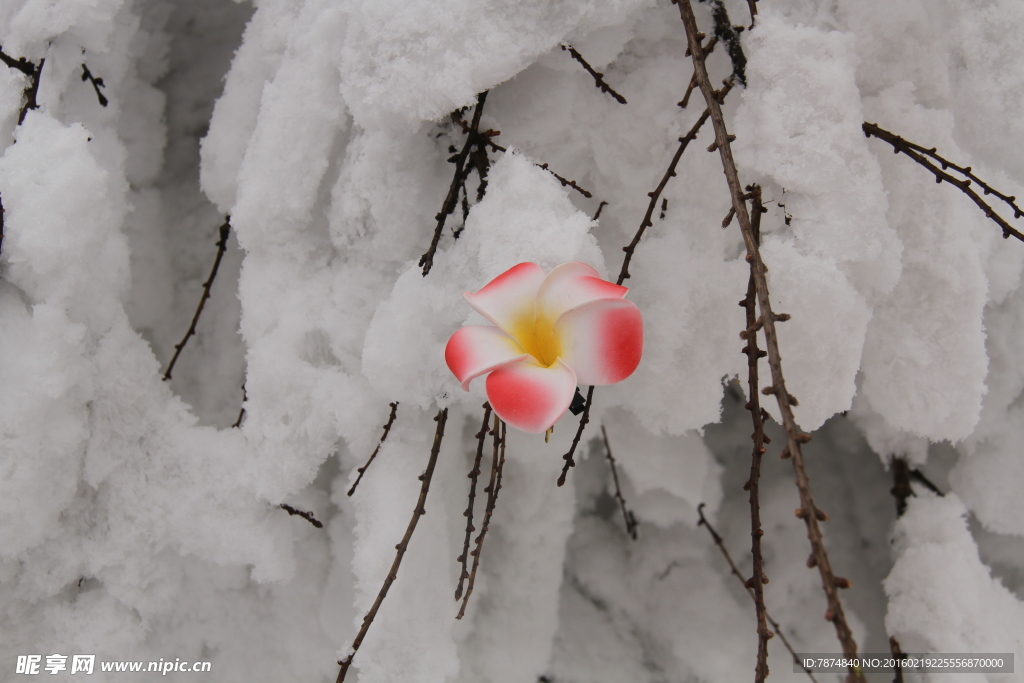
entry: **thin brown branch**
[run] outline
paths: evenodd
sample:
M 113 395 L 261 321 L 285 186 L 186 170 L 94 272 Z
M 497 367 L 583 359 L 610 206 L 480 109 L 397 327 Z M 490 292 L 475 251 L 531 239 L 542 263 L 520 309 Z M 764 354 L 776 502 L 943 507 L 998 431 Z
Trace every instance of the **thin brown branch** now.
M 589 421 L 589 415 L 593 400 L 594 386 L 589 386 L 587 394 L 585 404 L 579 423 L 578 428 L 570 447 L 566 454 L 563 455 L 564 464 L 560 475 L 557 481 L 559 487 L 563 486 L 569 469 L 575 466 L 574 455 L 583 432 Z
M 106 86 L 102 78 L 97 78 L 91 73 L 86 64 L 82 64 L 83 73 L 81 77 L 82 82 L 89 81 L 93 87 L 99 103 L 102 107 L 106 107 L 108 104 L 108 100 L 105 95 L 99 89 Z
M 175 345 L 175 352 L 163 377 L 163 382 L 171 379 L 173 369 L 183 349 L 191 336 L 195 335 L 197 323 L 207 300 L 210 298 L 212 285 L 216 277 L 221 262 L 227 247 L 227 243 L 230 231 L 230 215 L 219 228 L 219 239 L 217 243 L 217 254 L 208 279 L 202 284 L 203 292 L 198 305 L 187 332 L 179 343 Z
M 361 467 L 357 469 L 358 475 L 355 481 L 347 492 L 347 496 L 351 497 L 355 491 L 363 476 L 366 470 L 374 460 L 386 439 L 395 420 L 397 412 L 398 402 L 393 402 L 389 404 L 390 406 L 390 414 L 386 423 L 383 427 L 383 433 L 377 445 L 365 464 Z
M 4 228 L 4 220 L 5 210 L 2 201 L 2 197 L 0 197 L 0 254 L 2 254 L 2 248 L 4 236 L 5 235 Z
M 1004 240 L 1011 235 L 1024 242 L 1024 234 L 1013 227 L 1004 219 L 976 192 L 970 187 L 972 182 L 981 187 L 985 195 L 993 194 L 1012 208 L 1014 213 L 1014 218 L 1021 218 L 1024 214 L 1016 202 L 1016 197 L 1005 195 L 989 186 L 974 175 L 970 167 L 962 167 L 950 162 L 937 154 L 935 148 L 927 149 L 879 127 L 875 124 L 864 122 L 862 128 L 866 137 L 875 137 L 888 143 L 894 148 L 894 153 L 903 153 L 931 172 L 936 177 L 936 183 L 946 182 L 958 188 L 965 194 L 992 220 L 1001 227 Z M 948 167 L 964 175 L 966 179 L 958 179 L 945 172 Z M 934 165 L 926 157 L 936 160 L 942 165 L 941 169 Z
M 484 539 L 488 531 L 501 485 L 502 472 L 505 460 L 505 446 L 506 432 L 505 423 L 495 414 L 493 418 L 493 425 L 490 431 L 492 437 L 493 451 L 489 482 L 488 486 L 483 490 L 487 495 L 487 499 L 480 533 L 476 538 L 475 547 L 471 554 L 473 558 L 472 568 L 469 574 L 465 593 L 456 619 L 462 620 L 475 584 L 475 579 L 480 563 Z
M 448 192 L 440 210 L 435 216 L 436 224 L 434 233 L 430 244 L 427 250 L 421 257 L 418 264 L 423 270 L 424 277 L 430 272 L 447 217 L 453 213 L 458 205 L 460 189 L 464 184 L 470 169 L 465 165 L 470 152 L 479 142 L 477 132 L 488 92 L 478 94 L 472 122 L 467 130 L 467 138 L 461 151 L 448 160 L 455 164 L 455 171 Z M 457 114 L 452 114 L 452 118 L 456 118 Z
M 477 449 L 473 465 L 468 475 L 471 482 L 468 497 L 468 504 L 464 515 L 467 519 L 466 529 L 462 554 L 456 559 L 461 565 L 460 577 L 454 597 L 456 601 L 460 600 L 463 594 L 465 580 L 470 578 L 468 567 L 469 549 L 472 533 L 475 529 L 473 522 L 473 517 L 477 485 L 484 446 L 488 432 L 488 427 L 491 411 L 490 402 L 485 402 L 482 407 L 484 408 L 484 416 L 480 431 L 475 435 L 478 441 Z
M 758 368 L 759 359 L 768 354 L 758 348 L 757 334 L 747 334 L 747 342 L 742 351 L 748 358 L 748 401 L 744 407 L 750 411 L 754 430 L 752 434 L 753 446 L 750 475 L 744 487 L 749 493 L 751 525 L 751 547 L 753 562 L 753 574 L 746 584 L 752 588 L 757 620 L 758 648 L 755 681 L 761 683 L 767 678 L 769 671 L 767 662 L 768 650 L 768 640 L 775 634 L 767 628 L 763 586 L 769 582 L 764 572 L 761 545 L 762 531 L 759 512 L 759 482 L 761 461 L 770 440 L 764 433 L 764 424 L 767 414 L 760 406 Z M 752 262 L 746 297 L 739 304 L 745 308 L 747 329 L 754 327 L 757 319 L 756 300 L 756 285 Z M 749 188 L 753 214 L 751 228 L 755 242 L 759 244 L 760 234 L 760 218 L 764 210 L 761 199 L 761 187 L 754 185 Z
M 899 457 L 893 457 L 890 461 L 890 466 L 892 471 L 894 484 L 890 491 L 895 499 L 897 514 L 898 518 L 906 512 L 908 498 L 915 495 L 910 483 L 910 469 L 905 458 Z
M 697 86 L 697 81 L 696 72 L 694 72 L 687 87 L 683 98 L 678 104 L 678 106 L 684 109 L 688 106 L 688 103 L 693 91 Z M 705 56 L 709 55 L 713 52 L 718 41 L 718 36 L 712 36 L 703 48 Z
M 548 163 L 534 163 L 535 166 L 546 171 L 556 178 L 561 183 L 563 187 L 569 187 L 575 190 L 588 199 L 593 197 L 592 193 L 580 186 L 574 181 L 566 178 L 549 168 Z M 482 132 L 476 132 L 480 145 L 484 145 L 496 152 L 507 152 L 507 148 L 494 142 L 493 137 L 499 135 L 500 131 L 489 130 Z M 463 119 L 452 113 L 452 120 L 459 125 L 465 133 L 470 133 L 473 129 Z
M 41 75 L 45 58 L 40 59 L 38 66 L 23 57 L 16 60 L 4 53 L 0 45 L 0 60 L 8 67 L 19 71 L 30 80 L 24 89 L 23 94 L 25 101 L 18 118 L 18 125 L 22 124 L 28 111 L 38 108 L 37 98 Z
M 418 500 L 406 531 L 401 541 L 396 547 L 396 557 L 378 595 L 363 620 L 362 625 L 346 657 L 339 662 L 340 669 L 335 683 L 343 683 L 352 661 L 390 588 L 396 579 L 399 568 L 411 538 L 420 518 L 425 514 L 425 503 L 441 445 L 448 413 L 448 408 L 439 411 L 434 420 L 438 423 L 426 471 L 418 477 L 422 483 Z
M 561 50 L 569 52 L 573 59 L 580 63 L 593 78 L 596 86 L 603 92 L 608 94 L 621 104 L 627 104 L 627 100 L 610 86 L 603 78 L 604 74 L 593 69 L 577 50 L 570 45 L 565 44 L 561 44 Z
M 282 503 L 278 506 L 290 514 L 288 515 L 298 516 L 306 520 L 317 529 L 323 528 L 323 523 L 316 519 L 314 515 L 310 512 L 297 509 L 287 504 Z
M 244 419 L 246 412 L 244 405 L 247 400 L 247 395 L 245 382 L 241 387 L 243 392 L 242 405 L 239 412 L 237 420 L 232 425 L 233 428 L 240 428 Z
M 669 180 L 676 175 L 676 168 L 689 143 L 695 139 L 700 129 L 709 117 L 711 110 L 707 108 L 697 120 L 688 133 L 678 139 L 679 145 L 665 173 L 655 190 L 649 193 L 650 201 L 644 217 L 630 244 L 622 249 L 626 254 L 616 283 L 620 285 L 630 277 L 629 266 L 635 250 L 641 239 L 647 227 L 653 225 L 652 218 L 660 197 Z M 733 86 L 728 81 L 716 95 L 716 103 L 721 102 Z
M 751 18 L 751 23 L 748 29 L 753 29 L 756 23 L 756 15 L 758 14 L 757 5 L 757 0 L 747 0 L 747 2 Z
M 615 491 L 614 497 L 618 502 L 622 512 L 627 533 L 634 541 L 638 539 L 638 524 L 632 511 L 628 509 L 626 501 L 622 493 L 617 472 L 616 462 L 613 456 L 606 430 L 602 423 L 601 430 L 606 449 L 607 457 L 612 475 Z
M 596 221 L 599 219 L 604 207 L 609 203 L 606 201 L 601 201 L 592 219 L 592 220 Z
M 894 637 L 889 638 L 890 651 L 893 656 L 894 664 L 894 676 L 893 683 L 904 683 L 902 667 L 902 663 L 906 656 L 901 650 L 898 640 Z
M 857 645 L 846 619 L 837 588 L 850 586 L 849 580 L 834 575 L 824 545 L 818 518 L 827 518 L 815 505 L 800 446 L 810 440 L 810 436 L 801 432 L 796 424 L 792 408 L 793 401 L 785 386 L 775 322 L 780 318 L 772 311 L 766 276 L 766 269 L 761 257 L 745 202 L 745 198 L 731 150 L 730 138 L 721 109 L 718 95 L 713 88 L 707 73 L 696 20 L 689 0 L 677 0 L 701 91 L 709 108 L 716 135 L 716 146 L 719 151 L 735 211 L 739 222 L 755 282 L 760 316 L 764 331 L 773 384 L 761 391 L 776 396 L 787 438 L 786 450 L 791 457 L 801 502 L 800 515 L 805 522 L 812 551 L 813 563 L 818 567 L 828 605 L 825 618 L 833 623 L 845 656 L 851 659 L 857 656 Z M 864 682 L 863 675 L 851 668 L 848 681 Z
M 755 600 L 754 592 L 749 582 L 745 580 L 731 556 L 721 537 L 703 514 L 704 502 L 698 505 L 699 522 L 697 526 L 704 526 L 708 531 L 729 565 L 731 572 L 743 585 L 751 599 Z M 812 681 L 816 683 L 816 680 L 809 668 L 805 667 L 786 637 L 781 625 L 770 616 L 766 609 L 765 616 L 774 631 L 778 635 L 793 658 L 794 663 L 801 667 Z

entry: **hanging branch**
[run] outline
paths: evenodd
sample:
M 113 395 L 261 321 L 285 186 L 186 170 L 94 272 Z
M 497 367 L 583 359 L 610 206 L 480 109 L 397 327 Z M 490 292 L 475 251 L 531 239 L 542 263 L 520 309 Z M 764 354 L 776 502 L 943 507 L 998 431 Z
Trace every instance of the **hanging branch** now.
M 559 487 L 563 486 L 569 469 L 575 466 L 574 455 L 583 432 L 589 421 L 589 415 L 593 400 L 594 386 L 589 386 L 584 406 L 576 434 L 567 453 L 563 455 L 564 464 L 560 475 L 557 481 Z
M 38 109 L 37 97 L 42 70 L 45 62 L 45 58 L 40 59 L 38 66 L 23 57 L 16 60 L 4 53 L 0 45 L 0 60 L 7 66 L 23 73 L 29 80 L 23 92 L 25 103 L 20 111 L 17 124 L 22 124 L 29 110 Z
M 179 343 L 175 345 L 175 352 L 163 377 L 163 381 L 170 381 L 172 371 L 183 349 L 190 337 L 195 334 L 198 320 L 202 312 L 206 302 L 211 297 L 211 288 L 226 250 L 230 229 L 230 215 L 219 228 L 219 238 L 216 257 L 208 279 L 203 284 L 203 293 L 189 327 L 185 335 Z
M 697 86 L 696 72 L 695 71 L 690 80 L 683 98 L 677 105 L 681 108 L 685 109 L 688 105 L 689 100 L 693 91 Z M 718 36 L 712 36 L 708 42 L 703 48 L 705 56 L 710 55 L 714 50 L 718 41 Z
M 595 71 L 576 49 L 569 45 L 563 43 L 560 46 L 563 51 L 568 51 L 574 60 L 580 63 L 584 68 L 593 78 L 596 86 L 603 92 L 608 94 L 621 104 L 627 104 L 627 100 L 613 89 L 608 83 L 603 80 L 603 73 Z
M 323 528 L 323 523 L 316 519 L 312 512 L 305 511 L 297 509 L 287 504 L 282 503 L 278 506 L 290 514 L 288 515 L 298 516 L 306 520 L 316 528 Z
M 423 270 L 424 278 L 430 271 L 433 264 L 433 259 L 448 216 L 455 212 L 458 202 L 460 189 L 464 184 L 471 167 L 466 167 L 466 162 L 473 147 L 479 143 L 478 134 L 478 127 L 488 92 L 478 94 L 472 122 L 466 131 L 467 138 L 461 151 L 448 160 L 455 164 L 455 170 L 448 192 L 440 210 L 434 218 L 437 222 L 431 242 L 427 250 L 421 257 L 418 264 Z M 456 118 L 457 114 L 452 113 L 452 119 Z
M 232 424 L 232 428 L 240 428 L 243 420 L 246 414 L 246 411 L 244 405 L 247 399 L 246 385 L 244 381 L 241 387 L 243 393 L 242 406 L 240 409 L 237 420 Z
M 981 196 L 970 187 L 972 181 L 982 188 L 984 195 L 994 195 L 1005 203 L 1013 210 L 1015 219 L 1021 218 L 1024 213 L 1016 203 L 1016 197 L 1006 195 L 992 188 L 973 174 L 971 167 L 961 167 L 947 160 L 936 153 L 936 148 L 927 149 L 879 127 L 875 124 L 864 122 L 862 128 L 866 137 L 875 137 L 888 143 L 894 148 L 894 154 L 902 152 L 935 175 L 937 185 L 944 181 L 958 188 L 964 193 L 992 220 L 1002 228 L 1002 233 L 1004 240 L 1011 235 L 1024 242 L 1024 234 L 1010 226 Z M 944 171 L 949 168 L 965 176 L 965 180 L 957 179 Z M 927 159 L 933 159 L 941 164 L 941 170 Z
M 556 178 L 561 183 L 563 187 L 569 187 L 575 190 L 588 199 L 593 197 L 592 193 L 578 185 L 575 181 L 565 178 L 551 169 L 547 163 L 534 163 L 535 166 L 546 171 Z M 494 142 L 493 137 L 499 135 L 501 131 L 488 130 L 481 132 L 476 132 L 480 145 L 489 147 L 496 152 L 507 152 L 507 148 Z M 472 130 L 471 126 L 455 114 L 452 114 L 453 121 L 459 125 L 464 132 L 468 133 Z
M 754 592 L 748 580 L 745 580 L 732 558 L 721 537 L 704 516 L 703 512 L 704 502 L 698 505 L 699 520 L 698 526 L 705 526 L 727 562 L 733 575 L 742 583 L 751 599 L 755 600 Z M 811 670 L 805 667 L 788 640 L 780 624 L 776 621 L 765 610 L 765 617 L 790 653 L 795 664 L 801 667 L 812 681 L 816 682 Z
M 621 491 L 617 470 L 616 463 L 611 451 L 609 440 L 604 426 L 602 423 L 601 430 L 613 479 L 615 490 L 614 497 L 619 503 L 623 516 L 627 533 L 634 541 L 638 539 L 638 524 L 632 511 L 628 509 L 625 499 Z
M 363 466 L 357 469 L 358 475 L 355 481 L 347 492 L 347 496 L 351 497 L 363 477 L 366 470 L 374 460 L 387 437 L 396 417 L 398 402 L 389 403 L 391 411 L 387 422 L 383 427 L 383 433 L 377 445 L 367 461 Z
M 647 228 L 653 225 L 652 218 L 660 197 L 670 178 L 675 177 L 677 165 L 689 143 L 695 139 L 700 129 L 711 114 L 711 109 L 706 109 L 701 115 L 685 136 L 678 138 L 679 146 L 663 177 L 654 191 L 648 194 L 650 200 L 647 210 L 639 228 L 630 244 L 623 248 L 625 255 L 617 282 L 620 286 L 630 276 L 628 269 L 635 250 Z M 715 92 L 716 103 L 722 102 L 732 87 L 731 82 L 726 82 L 721 90 Z
M 757 619 L 758 647 L 755 681 L 761 683 L 767 678 L 769 671 L 767 662 L 768 650 L 768 641 L 775 634 L 767 628 L 763 586 L 768 583 L 768 577 L 764 574 L 761 541 L 763 534 L 760 521 L 758 492 L 761 460 L 770 439 L 764 432 L 764 423 L 769 414 L 760 407 L 758 368 L 759 359 L 768 354 L 759 349 L 756 334 L 747 334 L 747 344 L 741 351 L 748 357 L 748 401 L 744 407 L 750 411 L 754 431 L 751 436 L 754 444 L 749 478 L 743 488 L 749 492 L 751 527 L 751 547 L 753 562 L 753 576 L 744 583 L 752 591 Z M 751 232 L 757 245 L 760 240 L 760 217 L 765 210 L 761 201 L 761 187 L 754 185 L 748 188 L 752 206 Z M 738 303 L 746 309 L 746 329 L 754 327 L 756 320 L 756 287 L 752 261 L 746 297 Z
M 396 556 L 379 593 L 363 620 L 362 625 L 352 644 L 346 657 L 337 663 L 341 666 L 335 683 L 343 683 L 352 661 L 390 588 L 397 577 L 397 573 L 411 538 L 420 518 L 425 514 L 425 503 L 441 445 L 448 413 L 448 408 L 439 411 L 434 420 L 438 423 L 426 471 L 418 477 L 422 484 L 418 500 L 406 531 L 401 541 L 396 547 Z
M 475 435 L 478 441 L 477 450 L 472 469 L 467 476 L 471 482 L 468 498 L 468 504 L 464 515 L 467 520 L 463 551 L 457 560 L 462 565 L 458 585 L 453 598 L 457 601 L 461 599 L 464 587 L 464 581 L 470 578 L 468 567 L 469 548 L 472 532 L 476 530 L 473 524 L 473 516 L 477 485 L 484 446 L 488 432 L 488 426 L 491 410 L 489 402 L 485 402 L 482 406 L 485 412 L 482 425 L 480 431 Z
M 88 81 L 91 83 L 99 102 L 102 107 L 106 107 L 108 104 L 108 100 L 105 95 L 101 92 L 100 88 L 105 86 L 103 79 L 95 77 L 90 71 L 85 63 L 82 64 L 83 73 L 81 79 L 83 82 Z
M 488 495 L 480 534 L 477 536 L 475 548 L 472 552 L 473 562 L 459 612 L 455 618 L 461 620 L 464 615 L 475 584 L 475 579 L 480 562 L 483 544 L 495 508 L 496 502 L 501 485 L 502 472 L 505 460 L 505 423 L 495 414 L 493 418 L 493 425 L 490 431 L 492 435 L 493 451 L 489 483 L 484 491 Z
M 773 384 L 761 390 L 766 395 L 775 394 L 788 440 L 785 452 L 792 460 L 801 506 L 797 513 L 805 522 L 813 552 L 807 564 L 818 567 L 828 604 L 826 619 L 832 621 L 846 657 L 851 659 L 857 656 L 857 645 L 846 619 L 837 589 L 851 586 L 849 581 L 833 573 L 825 548 L 819 522 L 828 518 L 814 503 L 800 445 L 810 441 L 811 436 L 800 432 L 791 409 L 797 402 L 786 389 L 775 323 L 789 318 L 772 312 L 765 269 L 753 231 L 742 188 L 731 151 L 730 139 L 721 110 L 717 94 L 710 83 L 701 49 L 701 36 L 689 0 L 676 0 L 684 24 L 699 85 L 709 108 L 716 135 L 714 146 L 719 151 L 736 215 L 739 221 L 754 279 L 760 313 L 756 323 L 740 334 L 749 337 L 763 326 Z M 864 682 L 863 676 L 851 668 L 848 681 Z

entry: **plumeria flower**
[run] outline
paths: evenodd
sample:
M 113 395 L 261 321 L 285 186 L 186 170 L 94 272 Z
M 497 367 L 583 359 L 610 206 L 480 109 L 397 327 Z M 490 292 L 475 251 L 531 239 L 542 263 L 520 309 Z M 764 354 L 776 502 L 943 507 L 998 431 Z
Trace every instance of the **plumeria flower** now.
M 643 345 L 642 314 L 634 303 L 623 299 L 629 289 L 601 279 L 593 268 L 579 261 L 559 265 L 547 274 L 535 263 L 521 263 L 504 272 L 475 293 L 464 292 L 469 305 L 494 325 L 468 325 L 455 332 L 446 345 L 445 360 L 466 391 L 473 379 L 486 374 L 486 392 L 492 408 L 503 421 L 528 433 L 540 433 L 549 430 L 570 406 L 578 383 L 601 386 L 618 382 L 631 375 L 640 361 Z

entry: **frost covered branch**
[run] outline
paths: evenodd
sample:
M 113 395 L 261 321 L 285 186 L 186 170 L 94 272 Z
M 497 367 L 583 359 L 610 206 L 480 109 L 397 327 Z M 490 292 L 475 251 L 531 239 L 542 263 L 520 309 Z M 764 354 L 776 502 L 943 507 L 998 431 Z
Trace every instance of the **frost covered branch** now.
M 561 50 L 569 52 L 573 59 L 580 63 L 593 78 L 596 86 L 603 92 L 608 94 L 621 104 L 627 104 L 627 100 L 620 94 L 613 89 L 603 78 L 604 74 L 593 69 L 591 65 L 587 62 L 577 50 L 570 45 L 565 44 L 561 44 Z
M 625 499 L 621 491 L 619 480 L 617 474 L 617 469 L 604 424 L 601 428 L 602 435 L 606 449 L 607 457 L 612 475 L 615 491 L 614 497 L 618 502 L 622 512 L 627 533 L 634 541 L 638 539 L 637 529 L 638 525 L 633 512 L 628 509 Z
M 486 505 L 480 533 L 476 539 L 476 546 L 472 552 L 473 562 L 459 612 L 455 619 L 462 620 L 475 584 L 475 579 L 480 562 L 483 544 L 495 507 L 498 494 L 501 488 L 502 473 L 505 459 L 506 425 L 496 414 L 493 419 L 493 425 L 490 431 L 492 435 L 493 451 L 489 483 L 484 491 L 487 495 Z
M 467 519 L 466 529 L 462 554 L 456 559 L 461 565 L 460 576 L 454 599 L 459 601 L 463 594 L 465 580 L 470 578 L 468 567 L 469 548 L 472 533 L 475 529 L 472 523 L 478 478 L 480 474 L 480 466 L 487 434 L 491 410 L 489 402 L 485 402 L 482 406 L 485 410 L 481 429 L 475 436 L 478 442 L 476 454 L 472 468 L 467 476 L 471 482 L 468 497 L 468 504 L 464 514 Z
M 435 217 L 437 222 L 431 242 L 427 250 L 421 257 L 418 264 L 423 270 L 424 277 L 429 273 L 433 265 L 433 261 L 447 217 L 453 213 L 458 203 L 460 190 L 464 190 L 464 185 L 471 168 L 465 165 L 472 149 L 482 143 L 478 130 L 480 120 L 487 95 L 486 91 L 478 94 L 473 117 L 468 129 L 463 129 L 468 135 L 461 151 L 448 160 L 455 164 L 455 170 L 448 192 L 440 210 Z M 458 117 L 453 115 L 453 119 Z
M 105 87 L 103 79 L 95 77 L 90 71 L 85 63 L 82 64 L 83 73 L 80 80 L 90 82 L 94 90 L 100 105 L 105 108 L 108 104 L 108 100 L 105 95 L 101 92 L 100 88 Z
M 19 114 L 18 121 L 19 126 L 23 122 L 29 110 L 38 108 L 37 98 L 43 66 L 46 58 L 40 59 L 38 66 L 23 57 L 16 60 L 3 52 L 2 46 L 0 46 L 0 60 L 6 65 L 24 74 L 29 80 L 23 92 L 25 102 Z
M 195 334 L 197 322 L 202 312 L 206 302 L 211 297 L 211 289 L 227 246 L 227 242 L 230 231 L 230 215 L 219 228 L 219 239 L 217 243 L 217 252 L 214 263 L 208 278 L 203 284 L 203 293 L 189 327 L 181 341 L 175 345 L 175 352 L 162 379 L 166 381 L 170 380 L 172 371 L 183 349 L 190 337 Z
M 655 190 L 649 193 L 650 201 L 644 217 L 630 244 L 623 248 L 625 255 L 616 284 L 622 285 L 624 281 L 630 277 L 628 268 L 635 250 L 641 239 L 647 227 L 653 225 L 652 218 L 660 197 L 670 178 L 676 175 L 676 168 L 689 143 L 695 139 L 700 129 L 711 114 L 711 109 L 706 109 L 700 116 L 687 134 L 679 138 L 679 145 L 665 173 Z M 732 83 L 726 82 L 721 90 L 715 92 L 716 102 L 721 103 L 732 87 Z
M 732 573 L 743 585 L 752 600 L 756 600 L 753 589 L 749 581 L 744 579 L 742 575 L 731 556 L 721 537 L 703 514 L 704 502 L 697 507 L 699 516 L 698 526 L 704 526 L 723 555 Z M 813 673 L 803 665 L 792 646 L 786 637 L 781 625 L 770 616 L 765 609 L 765 617 L 782 641 L 797 665 L 801 666 L 810 679 L 816 683 Z
M 361 626 L 346 657 L 339 662 L 340 669 L 335 683 L 343 683 L 352 661 L 390 588 L 397 577 L 397 573 L 411 538 L 420 518 L 425 514 L 425 503 L 444 434 L 444 430 L 449 410 L 445 408 L 438 412 L 434 419 L 437 423 L 434 439 L 426 470 L 419 478 L 422 482 L 420 494 L 405 534 L 396 548 L 396 556 L 385 580 L 373 604 L 365 616 Z
M 768 354 L 757 347 L 757 334 L 748 334 L 746 346 L 741 351 L 748 357 L 748 401 L 744 407 L 750 411 L 754 431 L 751 436 L 754 444 L 749 478 L 743 488 L 749 492 L 751 524 L 751 547 L 753 562 L 753 576 L 744 584 L 752 590 L 757 620 L 758 646 L 755 681 L 762 682 L 767 678 L 769 671 L 767 663 L 768 641 L 775 634 L 767 628 L 763 586 L 769 582 L 764 572 L 761 545 L 762 530 L 760 521 L 759 484 L 761 459 L 770 440 L 764 432 L 764 424 L 769 414 L 760 407 L 758 369 L 759 359 Z M 739 304 L 745 308 L 747 330 L 755 325 L 757 316 L 756 285 L 753 261 L 751 267 L 746 296 Z M 760 218 L 764 210 L 761 200 L 761 187 L 754 185 L 749 188 L 752 214 L 751 230 L 755 243 L 760 244 Z
M 756 287 L 760 318 L 740 335 L 748 338 L 763 326 L 773 384 L 763 389 L 762 393 L 776 396 L 787 438 L 786 454 L 791 457 L 802 507 L 796 512 L 805 522 L 813 552 L 807 564 L 818 567 L 828 604 L 826 619 L 832 621 L 846 657 L 851 658 L 857 655 L 857 645 L 846 619 L 837 589 L 851 585 L 847 579 L 835 576 L 832 571 L 818 522 L 827 518 L 814 504 L 800 446 L 810 440 L 810 436 L 801 432 L 796 424 L 792 409 L 797 401 L 786 391 L 775 323 L 789 317 L 773 314 L 767 284 L 766 271 L 753 231 L 740 181 L 732 155 L 730 139 L 716 93 L 710 83 L 701 49 L 701 35 L 689 0 L 677 0 L 700 87 L 709 108 L 716 135 L 715 146 L 719 151 L 736 215 L 739 222 Z M 863 677 L 852 670 L 848 680 L 863 681 Z
M 297 509 L 287 504 L 282 503 L 278 506 L 290 514 L 288 515 L 298 516 L 306 520 L 317 529 L 323 528 L 323 523 L 316 519 L 312 512 Z
M 398 402 L 393 402 L 389 404 L 390 406 L 390 414 L 386 423 L 383 427 L 383 433 L 377 445 L 365 464 L 361 467 L 357 469 L 358 474 L 357 478 L 348 491 L 347 496 L 351 497 L 363 477 L 366 470 L 374 460 L 387 437 L 394 422 L 396 417 Z
M 589 386 L 585 403 L 575 436 L 567 453 L 563 455 L 564 464 L 556 485 L 560 487 L 564 485 L 568 471 L 571 467 L 575 467 L 574 455 L 583 432 L 589 421 L 589 417 L 594 391 L 594 386 Z
M 894 148 L 894 154 L 902 152 L 932 173 L 936 179 L 936 183 L 946 182 L 957 187 L 974 201 L 977 206 L 992 220 L 1002 228 L 1004 240 L 1011 235 L 1024 242 L 1024 234 L 1010 226 L 1001 216 L 970 187 L 972 181 L 982 188 L 984 195 L 995 195 L 1013 209 L 1014 218 L 1021 218 L 1024 213 L 1016 203 L 1016 197 L 1006 195 L 994 189 L 973 174 L 971 167 L 962 167 L 949 161 L 937 154 L 936 148 L 924 148 L 882 128 L 875 124 L 864 122 L 862 128 L 866 137 L 875 137 L 888 143 Z M 944 172 L 948 168 L 964 175 L 966 179 L 960 180 Z M 933 159 L 941 165 L 941 169 L 932 164 L 926 157 Z

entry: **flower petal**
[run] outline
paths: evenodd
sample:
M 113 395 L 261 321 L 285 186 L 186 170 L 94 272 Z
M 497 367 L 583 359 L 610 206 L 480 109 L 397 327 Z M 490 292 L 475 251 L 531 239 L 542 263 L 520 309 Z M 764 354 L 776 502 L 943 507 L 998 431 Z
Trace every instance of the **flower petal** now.
M 489 326 L 465 326 L 456 331 L 448 341 L 445 351 L 445 359 L 449 368 L 460 382 L 464 390 L 468 391 L 471 380 L 505 364 L 529 357 L 513 339 L 497 328 Z
M 487 394 L 491 405 L 500 418 L 512 426 L 529 433 L 540 433 L 546 431 L 566 412 L 573 398 L 577 384 L 575 373 L 564 363 L 558 361 L 546 368 L 531 358 L 505 365 L 491 372 L 486 381 Z
M 639 363 L 643 348 L 643 325 L 641 313 L 634 303 L 626 300 L 606 300 L 589 303 L 564 314 L 555 325 L 554 334 L 558 341 L 560 358 L 574 371 L 580 384 L 603 385 L 616 383 L 631 375 Z
M 628 288 L 617 285 L 600 278 L 596 270 L 583 262 L 570 262 L 559 265 L 550 272 L 539 289 L 537 296 L 538 319 L 542 317 L 554 323 L 563 314 L 586 303 L 602 300 L 620 300 L 628 293 Z
M 536 295 L 545 278 L 543 269 L 536 264 L 527 262 L 514 266 L 495 278 L 475 293 L 465 292 L 464 297 L 475 310 L 507 333 L 512 335 L 517 326 L 533 325 Z

